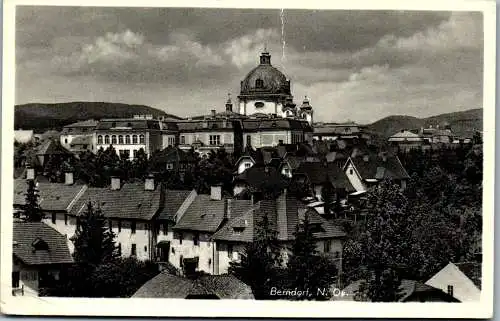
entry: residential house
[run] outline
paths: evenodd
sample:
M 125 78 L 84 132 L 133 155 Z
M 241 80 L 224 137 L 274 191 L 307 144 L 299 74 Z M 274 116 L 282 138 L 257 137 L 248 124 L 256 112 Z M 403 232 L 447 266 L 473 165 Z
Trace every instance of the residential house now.
M 462 302 L 480 301 L 481 295 L 481 263 L 469 262 L 464 262 L 460 263 L 450 263 L 438 272 L 427 281 L 426 284 L 442 290 L 454 297 Z
M 294 239 L 297 225 L 301 223 L 307 215 L 313 231 L 313 235 L 316 240 L 317 250 L 324 255 L 330 256 L 333 261 L 337 264 L 337 268 L 341 271 L 342 261 L 342 246 L 345 233 L 341 228 L 325 220 L 313 210 L 309 210 L 301 207 L 296 199 L 288 195 L 286 191 L 275 200 L 262 200 L 254 204 L 249 203 L 245 205 L 231 206 L 234 210 L 230 212 L 230 217 L 225 225 L 213 235 L 212 239 L 215 243 L 215 274 L 226 273 L 231 261 L 239 260 L 247 243 L 255 241 L 258 227 L 266 215 L 271 228 L 278 232 L 277 236 L 282 246 L 285 264 L 289 255 L 289 247 Z
M 430 143 L 420 134 L 412 131 L 406 130 L 402 130 L 388 138 L 388 142 L 395 146 L 397 146 L 400 151 L 404 152 L 408 152 L 412 150 L 422 150 L 424 147 L 424 145 L 428 145 Z
M 373 153 L 358 154 L 355 150 L 344 166 L 344 170 L 350 182 L 357 192 L 366 191 L 370 186 L 374 186 L 379 182 L 388 179 L 401 186 L 402 189 L 405 189 L 409 176 L 399 159 L 396 155 L 392 155 L 385 153 L 381 153 L 377 154 Z
M 271 192 L 280 191 L 288 185 L 287 178 L 281 174 L 277 168 L 265 165 L 263 166 L 254 166 L 249 168 L 242 173 L 234 177 L 233 182 L 233 195 L 239 195 L 245 192 L 249 193 L 252 195 L 261 194 L 265 192 Z
M 72 157 L 73 157 L 72 153 L 70 152 L 59 143 L 59 141 L 52 139 L 47 140 L 36 148 L 35 153 L 36 159 L 30 160 L 30 165 L 34 166 L 38 165 L 43 168 L 49 161 L 49 160 L 53 160 L 59 163 Z
M 455 298 L 442 290 L 414 280 L 402 279 L 400 285 L 398 294 L 399 298 L 396 302 L 460 302 Z M 343 289 L 344 295 L 340 295 L 332 297 L 331 300 L 336 301 L 362 301 L 366 302 L 371 300 L 367 296 L 362 293 L 366 288 L 366 280 L 359 280 L 353 282 Z
M 206 275 L 190 278 L 170 274 L 166 272 L 162 272 L 144 284 L 132 297 L 135 298 L 166 298 L 189 299 L 254 299 L 252 291 L 250 287 L 231 275 Z
M 158 152 L 154 153 L 150 161 L 157 169 L 162 168 L 166 170 L 178 173 L 184 173 L 189 170 L 196 165 L 196 160 L 194 156 L 189 152 L 184 151 L 177 147 L 172 147 L 170 146 Z
M 51 227 L 42 222 L 23 222 L 14 220 L 13 225 L 13 245 L 12 250 L 13 256 L 12 279 L 12 296 L 38 296 L 41 289 L 52 287 L 59 279 L 61 270 L 65 265 L 73 263 L 73 259 L 68 248 L 66 237 Z
M 98 121 L 91 119 L 79 122 L 78 122 L 64 126 L 60 136 L 60 142 L 63 147 L 70 151 L 74 153 L 78 153 L 84 151 L 90 151 L 94 152 L 93 149 L 94 147 L 92 143 L 93 132 L 98 124 Z

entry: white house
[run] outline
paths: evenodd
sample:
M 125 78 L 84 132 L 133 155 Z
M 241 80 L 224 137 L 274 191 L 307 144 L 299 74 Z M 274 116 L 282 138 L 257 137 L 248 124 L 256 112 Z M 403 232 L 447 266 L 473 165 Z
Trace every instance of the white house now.
M 481 263 L 466 262 L 468 263 L 450 263 L 428 280 L 425 284 L 435 287 L 451 295 L 462 302 L 475 302 L 480 301 L 481 295 Z

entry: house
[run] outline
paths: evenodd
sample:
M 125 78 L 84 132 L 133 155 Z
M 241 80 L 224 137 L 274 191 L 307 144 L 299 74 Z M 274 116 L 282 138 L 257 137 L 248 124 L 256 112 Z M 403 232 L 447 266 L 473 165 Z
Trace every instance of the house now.
M 259 150 L 254 150 L 251 148 L 247 148 L 245 151 L 236 162 L 235 164 L 236 172 L 237 174 L 241 174 L 246 170 L 255 165 L 258 163 L 261 164 L 263 163 L 262 155 Z
M 30 165 L 39 165 L 43 167 L 50 161 L 48 160 L 53 160 L 59 163 L 72 157 L 72 153 L 62 146 L 56 139 L 51 139 L 46 141 L 36 148 L 35 152 L 36 160 L 35 164 Z
M 227 272 L 230 262 L 239 259 L 244 250 L 246 244 L 254 241 L 256 237 L 258 226 L 266 215 L 270 223 L 270 227 L 278 232 L 277 238 L 281 242 L 285 263 L 289 253 L 289 247 L 294 238 L 297 225 L 304 220 L 306 214 L 313 230 L 313 235 L 316 240 L 317 250 L 324 255 L 330 256 L 335 262 L 340 272 L 342 264 L 342 246 L 345 233 L 341 228 L 325 220 L 313 210 L 301 208 L 295 198 L 288 196 L 286 191 L 275 200 L 262 200 L 254 204 L 240 204 L 231 211 L 227 222 L 211 237 L 215 244 L 215 256 L 214 260 L 216 264 L 215 274 L 222 274 Z
M 399 289 L 399 298 L 397 302 L 460 302 L 452 296 L 435 287 L 413 280 L 403 279 L 401 282 Z M 360 289 L 362 290 L 366 285 L 366 280 L 359 280 L 353 282 L 343 289 L 344 295 L 335 296 L 330 299 L 334 301 L 370 301 L 370 299 L 360 293 Z
M 222 197 L 222 186 L 211 186 L 211 195 L 201 194 L 196 195 L 192 201 L 183 212 L 179 213 L 175 219 L 176 223 L 173 227 L 174 236 L 171 242 L 170 263 L 177 268 L 181 269 L 185 268 L 186 264 L 190 264 L 197 271 L 203 271 L 210 274 L 215 274 L 216 268 L 213 259 L 213 243 L 211 240 L 212 235 L 221 227 L 223 223 L 228 217 L 228 201 Z
M 68 248 L 66 237 L 42 222 L 28 222 L 14 221 L 13 226 L 13 240 L 12 296 L 38 296 L 41 289 L 51 287 L 59 279 L 61 270 L 65 265 L 73 263 L 73 259 Z
M 245 148 L 250 147 L 256 148 L 269 147 L 275 147 L 279 145 L 294 144 L 305 142 L 312 143 L 312 128 L 307 121 L 299 119 L 275 117 L 273 114 L 266 117 L 252 117 L 243 120 L 243 142 Z
M 285 187 L 288 185 L 287 178 L 280 173 L 279 170 L 271 166 L 254 166 L 249 168 L 242 173 L 234 177 L 233 182 L 233 195 L 238 195 L 245 191 L 249 192 L 251 194 L 267 192 L 281 191 Z
M 158 152 L 154 153 L 150 161 L 157 168 L 162 168 L 166 170 L 178 173 L 183 173 L 189 170 L 196 165 L 196 160 L 194 156 L 189 152 L 184 151 L 177 147 L 170 146 Z
M 118 247 L 120 254 L 124 257 L 133 256 L 140 260 L 154 260 L 156 253 L 155 230 L 155 219 L 158 215 L 162 207 L 162 185 L 156 183 L 153 177 L 147 177 L 143 183 L 122 183 L 119 177 L 111 177 L 111 187 L 88 187 L 75 203 L 69 214 L 77 221 L 79 216 L 84 215 L 89 201 L 93 203 L 94 208 L 100 208 L 105 218 L 107 218 L 109 228 L 116 236 L 115 241 Z
M 406 184 L 409 176 L 399 159 L 396 155 L 392 155 L 385 153 L 381 153 L 377 154 L 368 152 L 363 154 L 353 151 L 343 168 L 350 182 L 357 192 L 365 191 L 370 187 L 377 184 L 380 181 L 388 179 L 401 186 L 402 189 L 406 188 Z
M 325 162 L 302 162 L 295 171 L 293 176 L 292 181 L 298 181 L 309 185 L 317 200 L 323 201 L 322 194 L 322 190 L 325 183 L 330 183 L 334 190 L 338 198 L 346 198 L 348 194 L 356 191 L 346 174 L 337 164 Z
M 135 298 L 166 298 L 189 299 L 254 299 L 252 291 L 250 287 L 231 275 L 204 275 L 193 278 L 189 278 L 170 274 L 166 272 L 162 272 L 144 284 L 132 297 Z
M 388 138 L 388 142 L 393 145 L 398 147 L 400 151 L 404 152 L 408 152 L 412 150 L 422 150 L 423 146 L 429 143 L 421 134 L 412 131 L 406 130 L 401 130 L 401 131 L 393 135 Z
M 283 160 L 281 164 L 279 169 L 281 174 L 286 177 L 291 178 L 293 178 L 292 177 L 294 173 L 301 163 L 306 161 L 306 157 L 304 156 L 297 156 L 289 154 L 287 154 Z
M 77 153 L 88 150 L 93 152 L 93 147 L 92 140 L 93 132 L 97 125 L 98 121 L 91 119 L 79 122 L 78 122 L 64 126 L 59 139 L 62 146 L 72 152 Z
M 462 302 L 479 301 L 481 297 L 481 263 L 470 262 L 454 263 L 450 263 L 447 265 L 433 276 L 426 282 L 427 285 L 432 286 L 446 292 Z

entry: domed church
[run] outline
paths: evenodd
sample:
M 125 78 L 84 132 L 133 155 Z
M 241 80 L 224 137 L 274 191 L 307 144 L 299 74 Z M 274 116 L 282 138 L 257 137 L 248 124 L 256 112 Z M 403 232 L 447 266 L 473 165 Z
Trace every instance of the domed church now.
M 306 96 L 303 103 L 299 108 L 294 104 L 291 92 L 290 80 L 280 71 L 271 65 L 271 55 L 265 50 L 260 57 L 260 64 L 248 73 L 241 83 L 241 91 L 238 97 L 239 101 L 239 113 L 248 116 L 256 114 L 276 115 L 280 117 L 294 118 L 298 118 L 306 120 L 312 125 L 313 117 L 313 110 Z

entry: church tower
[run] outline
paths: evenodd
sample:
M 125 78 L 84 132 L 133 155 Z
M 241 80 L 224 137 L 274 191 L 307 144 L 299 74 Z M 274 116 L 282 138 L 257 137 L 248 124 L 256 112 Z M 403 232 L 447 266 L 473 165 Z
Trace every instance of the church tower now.
M 313 124 L 313 109 L 311 105 L 310 106 L 310 101 L 308 97 L 306 95 L 301 106 L 300 107 L 300 117 L 303 119 L 307 120 L 310 125 L 312 126 Z

